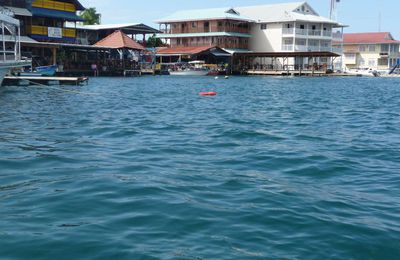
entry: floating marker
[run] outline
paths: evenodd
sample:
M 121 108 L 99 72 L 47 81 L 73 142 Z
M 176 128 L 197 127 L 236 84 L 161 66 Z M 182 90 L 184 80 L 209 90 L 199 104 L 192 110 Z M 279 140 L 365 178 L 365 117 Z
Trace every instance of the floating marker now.
M 216 96 L 217 94 L 217 92 L 200 92 L 199 95 L 202 96 Z

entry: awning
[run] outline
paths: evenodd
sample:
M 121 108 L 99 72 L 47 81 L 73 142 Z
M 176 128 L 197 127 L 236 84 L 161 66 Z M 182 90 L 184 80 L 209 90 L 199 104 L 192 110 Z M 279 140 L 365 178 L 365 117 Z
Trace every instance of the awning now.
M 38 43 L 37 41 L 27 36 L 20 36 L 20 42 L 23 43 Z M 6 35 L 4 36 L 5 42 L 15 42 L 15 41 L 14 37 L 11 37 L 11 35 Z M 4 40 L 3 39 L 3 35 L 0 35 L 0 41 Z
M 218 48 L 213 48 L 215 49 L 211 49 L 210 52 L 213 55 L 217 57 L 231 57 L 232 55 L 226 51 L 222 49 Z
M 19 16 L 23 16 L 32 17 L 32 14 L 28 9 L 24 8 L 13 7 L 9 6 L 6 6 L 4 7 L 14 13 L 14 15 Z
M 32 13 L 34 16 L 43 17 L 54 18 L 58 18 L 63 19 L 67 21 L 84 21 L 84 19 L 78 16 L 74 13 L 70 12 L 55 10 L 53 10 L 41 8 L 32 7 Z

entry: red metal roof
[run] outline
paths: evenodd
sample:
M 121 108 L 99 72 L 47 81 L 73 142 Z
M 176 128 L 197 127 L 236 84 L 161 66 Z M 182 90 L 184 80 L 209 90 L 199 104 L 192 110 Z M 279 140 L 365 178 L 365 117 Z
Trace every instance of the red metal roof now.
M 164 48 L 160 48 L 157 50 L 157 54 L 177 54 L 192 55 L 201 53 L 217 47 L 215 46 L 199 46 L 197 47 L 182 47 Z
M 125 48 L 139 50 L 146 50 L 143 46 L 136 42 L 121 31 L 118 30 L 96 43 L 95 46 L 108 47 L 108 48 L 117 49 L 121 49 Z
M 394 43 L 400 43 L 400 41 L 395 40 L 389 32 L 375 32 L 371 33 L 348 33 L 344 34 L 344 38 L 343 43 L 346 44 L 373 44 Z

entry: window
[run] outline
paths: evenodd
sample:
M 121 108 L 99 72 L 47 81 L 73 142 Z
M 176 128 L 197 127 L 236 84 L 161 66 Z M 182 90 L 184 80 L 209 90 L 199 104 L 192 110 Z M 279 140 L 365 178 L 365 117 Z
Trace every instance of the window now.
M 197 26 L 197 22 L 192 22 L 192 28 L 196 28 Z
M 316 26 L 314 25 L 312 25 L 312 30 L 316 30 Z
M 260 25 L 261 29 L 262 30 L 266 30 L 267 28 L 267 24 L 263 23 Z
M 371 52 L 375 52 L 375 48 L 376 50 L 375 45 L 369 45 L 369 49 L 368 47 L 370 53 Z
M 345 56 L 346 59 L 354 60 L 356 58 L 356 54 L 352 53 L 346 53 Z
M 369 59 L 368 64 L 369 67 L 375 67 L 376 65 L 376 60 L 374 59 Z
M 305 25 L 303 23 L 301 26 L 300 24 L 300 29 L 305 29 Z
M 389 52 L 389 45 L 386 44 L 382 44 L 381 47 L 381 52 L 385 53 Z
M 223 24 L 220 20 L 218 23 L 218 27 L 222 27 Z
M 359 48 L 360 53 L 361 52 L 365 52 L 366 50 L 366 46 L 364 45 L 360 45 Z
M 378 65 L 381 66 L 387 66 L 389 62 L 389 59 L 387 58 L 380 58 L 382 59 L 378 59 Z

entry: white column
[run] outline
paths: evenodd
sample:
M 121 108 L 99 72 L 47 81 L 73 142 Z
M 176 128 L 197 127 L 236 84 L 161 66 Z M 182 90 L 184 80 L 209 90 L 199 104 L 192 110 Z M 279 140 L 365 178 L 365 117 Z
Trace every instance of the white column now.
M 3 56 L 5 62 L 6 60 L 6 53 L 5 38 L 5 31 L 4 22 L 2 22 L 1 26 L 2 30 L 3 42 L 2 41 L 3 47 Z

